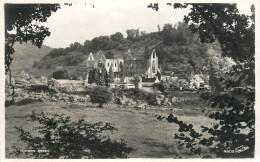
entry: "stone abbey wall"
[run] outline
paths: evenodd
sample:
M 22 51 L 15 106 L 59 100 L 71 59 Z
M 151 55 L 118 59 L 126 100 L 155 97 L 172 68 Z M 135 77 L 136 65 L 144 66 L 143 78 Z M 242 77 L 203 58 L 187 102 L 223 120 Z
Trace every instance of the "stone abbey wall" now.
M 157 74 L 158 68 L 158 58 L 156 55 L 156 53 L 154 49 L 151 54 L 150 58 L 142 60 L 130 59 L 125 60 L 123 59 L 106 59 L 106 58 L 102 51 L 98 51 L 98 52 L 94 54 L 90 53 L 87 60 L 87 61 L 83 63 L 88 67 L 96 67 L 98 66 L 98 62 L 100 62 L 105 65 L 107 71 L 108 73 L 111 66 L 113 71 L 113 72 L 117 74 L 120 73 L 124 75 L 125 76 L 133 76 L 134 74 L 138 74 L 147 77 L 153 77 Z
M 124 70 L 123 72 L 125 76 L 133 76 L 135 74 L 140 74 L 138 75 L 142 74 L 145 75 L 145 72 L 146 74 L 148 67 L 147 69 L 148 65 L 149 65 L 147 60 L 125 60 L 124 65 Z

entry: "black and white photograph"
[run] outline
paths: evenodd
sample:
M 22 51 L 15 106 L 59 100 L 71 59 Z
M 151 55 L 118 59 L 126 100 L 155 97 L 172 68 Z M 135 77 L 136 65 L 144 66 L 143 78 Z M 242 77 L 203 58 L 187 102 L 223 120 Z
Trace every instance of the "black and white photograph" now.
M 256 1 L 219 2 L 205 3 L 166 2 L 99 0 L 97 1 L 78 1 L 72 2 L 52 1 L 15 2 L 7 1 L 2 3 L 4 23 L 3 62 L 3 76 L 1 82 L 4 88 L 2 97 L 4 113 L 3 118 L 3 159 L 151 159 L 253 159 L 257 157 L 256 132 L 256 75 L 257 71 L 255 45 L 256 11 L 259 5 Z

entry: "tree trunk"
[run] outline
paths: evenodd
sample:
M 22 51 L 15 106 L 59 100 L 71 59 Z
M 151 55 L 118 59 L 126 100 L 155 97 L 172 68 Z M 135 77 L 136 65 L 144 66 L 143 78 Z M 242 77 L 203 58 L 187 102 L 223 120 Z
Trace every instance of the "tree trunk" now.
M 12 82 L 12 76 L 10 67 L 8 65 L 9 77 L 9 83 L 12 89 L 12 101 L 14 101 L 14 97 L 15 91 L 14 89 L 15 87 Z

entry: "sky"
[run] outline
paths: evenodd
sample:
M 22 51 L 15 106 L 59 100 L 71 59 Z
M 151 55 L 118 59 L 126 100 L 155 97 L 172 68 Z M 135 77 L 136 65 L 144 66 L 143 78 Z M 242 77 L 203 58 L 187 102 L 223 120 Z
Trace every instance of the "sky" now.
M 159 24 L 162 30 L 163 25 L 168 23 L 175 24 L 183 20 L 184 15 L 186 15 L 189 11 L 189 9 L 174 9 L 170 6 L 165 5 L 165 3 L 162 3 L 158 6 L 160 7 L 159 11 L 152 10 L 151 8 L 147 8 L 149 2 L 140 2 L 130 3 L 118 2 L 116 3 L 106 2 L 102 2 L 89 3 L 75 3 L 71 6 L 61 4 L 61 8 L 50 16 L 47 22 L 42 24 L 47 27 L 48 27 L 51 32 L 51 36 L 47 37 L 44 42 L 45 45 L 55 48 L 63 48 L 68 47 L 72 43 L 77 42 L 84 44 L 85 40 L 90 40 L 98 36 L 104 35 L 108 35 L 108 36 L 117 32 L 121 32 L 126 38 L 126 29 L 135 29 L 139 28 L 141 31 L 145 31 L 148 33 L 158 31 L 157 25 Z M 242 13 L 250 14 L 250 4 L 238 4 L 238 10 Z

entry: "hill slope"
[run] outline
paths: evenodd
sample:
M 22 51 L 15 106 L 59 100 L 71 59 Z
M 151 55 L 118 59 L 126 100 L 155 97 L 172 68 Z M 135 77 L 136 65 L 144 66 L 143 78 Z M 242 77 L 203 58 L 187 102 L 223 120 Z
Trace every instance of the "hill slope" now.
M 130 35 L 126 38 L 123 38 L 121 33 L 116 33 L 110 36 L 99 36 L 91 40 L 86 40 L 83 46 L 79 42 L 72 43 L 69 47 L 62 49 L 64 48 L 55 49 L 44 57 L 38 62 L 34 73 L 40 75 L 47 75 L 53 72 L 56 67 L 63 67 L 70 66 L 69 71 L 72 72 L 77 69 L 77 67 L 86 57 L 90 52 L 94 53 L 102 49 L 107 58 L 124 58 L 129 48 L 133 57 L 137 59 L 144 59 L 150 56 L 152 49 L 155 49 L 159 60 L 159 65 L 162 70 L 168 70 L 175 66 L 182 68 L 192 66 L 196 72 L 199 72 L 210 56 L 208 52 L 209 49 L 213 49 L 219 56 L 221 52 L 218 43 L 202 44 L 199 39 L 198 34 L 191 32 L 186 23 L 180 23 L 174 26 L 170 24 L 165 24 L 162 31 L 158 32 L 149 33 L 141 35 Z
M 13 56 L 13 61 L 11 65 L 11 69 L 13 73 L 14 74 L 18 73 L 16 72 L 23 71 L 29 72 L 33 69 L 31 69 L 34 62 L 38 62 L 52 50 L 52 48 L 44 45 L 40 48 L 37 47 L 28 42 L 29 43 L 22 43 L 24 44 L 16 43 L 15 42 L 14 47 L 15 53 L 11 56 Z

